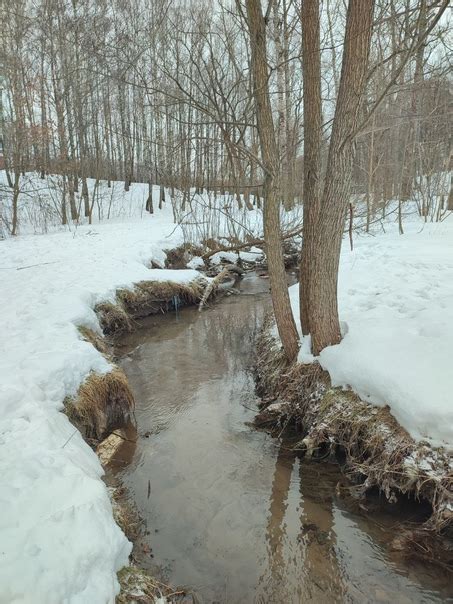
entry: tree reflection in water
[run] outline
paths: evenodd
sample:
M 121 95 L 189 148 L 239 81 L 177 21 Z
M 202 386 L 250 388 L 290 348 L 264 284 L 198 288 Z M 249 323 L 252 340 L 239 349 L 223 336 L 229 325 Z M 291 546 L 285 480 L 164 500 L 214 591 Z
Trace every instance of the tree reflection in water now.
M 266 530 L 267 564 L 257 586 L 255 601 L 260 603 L 339 602 L 344 601 L 345 589 L 335 550 L 336 537 L 333 527 L 333 510 L 332 493 L 334 493 L 338 474 L 332 473 L 330 481 L 326 481 L 325 465 L 323 464 L 323 479 L 319 480 L 318 469 L 315 463 L 305 463 L 292 451 L 281 444 L 276 458 Z M 294 522 L 294 515 L 298 515 L 298 521 Z M 294 494 L 298 494 L 298 501 L 294 499 Z

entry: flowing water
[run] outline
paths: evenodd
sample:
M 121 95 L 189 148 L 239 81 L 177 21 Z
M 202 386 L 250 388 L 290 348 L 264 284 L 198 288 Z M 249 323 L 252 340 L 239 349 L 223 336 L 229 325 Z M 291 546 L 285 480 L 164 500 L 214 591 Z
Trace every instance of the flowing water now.
M 136 417 L 138 429 L 137 444 L 123 447 L 115 465 L 146 523 L 152 555 L 148 566 L 170 584 L 191 586 L 202 603 L 263 603 L 394 602 L 403 603 L 448 601 L 453 592 L 447 575 L 419 564 L 408 565 L 392 557 L 386 545 L 395 534 L 400 517 L 378 510 L 365 516 L 351 513 L 336 493 L 342 478 L 337 466 L 305 461 L 291 451 L 289 445 L 246 425 L 253 418 L 257 403 L 251 366 L 255 339 L 269 303 L 268 282 L 250 274 L 240 283 L 241 295 L 233 296 L 200 313 L 193 308 L 143 321 L 139 330 L 121 339 L 118 350 L 137 401 Z M 404 518 L 415 511 L 404 509 Z

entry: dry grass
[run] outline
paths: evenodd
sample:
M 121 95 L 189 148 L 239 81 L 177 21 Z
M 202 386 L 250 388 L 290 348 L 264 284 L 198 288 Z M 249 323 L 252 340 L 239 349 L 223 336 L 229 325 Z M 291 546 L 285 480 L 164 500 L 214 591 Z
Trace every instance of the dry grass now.
M 134 544 L 142 536 L 143 532 L 144 523 L 135 504 L 130 497 L 126 489 L 121 486 L 109 488 L 109 493 L 112 505 L 113 513 L 115 521 L 129 540 Z
M 118 574 L 118 578 L 121 588 L 120 594 L 116 597 L 116 604 L 129 604 L 133 603 L 148 604 L 152 604 L 162 598 L 169 602 L 178 601 L 176 598 L 185 596 L 185 590 L 173 590 L 172 588 L 152 577 L 144 570 L 135 566 L 129 566 L 123 568 Z
M 125 424 L 132 417 L 134 406 L 134 399 L 124 372 L 117 367 L 108 373 L 104 374 L 91 373 L 87 379 L 80 387 L 76 397 L 65 401 L 65 411 L 69 418 L 80 431 L 86 439 L 101 440 L 115 429 Z
M 153 314 L 167 311 L 174 306 L 175 298 L 178 306 L 182 306 L 195 303 L 201 299 L 204 290 L 206 286 L 206 281 L 200 278 L 195 280 L 188 284 L 182 284 L 169 281 L 143 281 L 136 284 L 133 289 L 122 289 L 117 291 L 117 298 L 120 306 L 129 317 L 136 319 Z
M 169 281 L 142 281 L 138 283 L 131 289 L 117 289 L 117 303 L 106 302 L 98 304 L 95 308 L 103 332 L 107 335 L 111 335 L 131 331 L 133 326 L 133 320 L 159 313 L 163 313 L 173 309 L 176 303 L 178 307 L 196 303 L 200 300 L 208 282 L 201 277 L 187 284 L 176 283 Z
M 84 340 L 92 344 L 96 350 L 98 350 L 105 358 L 110 358 L 110 350 L 108 342 L 100 335 L 93 330 L 85 326 L 82 325 L 78 327 L 78 330 Z
M 98 317 L 100 325 L 105 335 L 110 335 L 122 332 L 132 331 L 132 323 L 130 318 L 124 308 L 120 304 L 116 304 L 109 302 L 103 302 L 95 306 L 95 311 Z
M 389 407 L 376 407 L 363 401 L 352 391 L 332 387 L 328 373 L 317 364 L 288 366 L 272 332 L 272 325 L 268 322 L 259 340 L 256 372 L 260 394 L 264 396 L 264 408 L 255 420 L 257 426 L 272 427 L 274 431 L 280 432 L 288 426 L 300 433 L 301 437 L 298 448 L 305 450 L 309 455 L 320 449 L 341 450 L 346 456 L 345 472 L 355 484 L 354 493 L 360 496 L 373 487 L 378 487 L 391 502 L 402 494 L 409 493 L 415 497 L 426 500 L 431 504 L 433 513 L 425 527 L 438 532 L 453 526 L 453 484 L 452 457 L 442 448 L 435 449 L 427 443 L 416 442 L 398 423 L 391 414 Z
M 197 256 L 202 256 L 204 251 L 202 247 L 193 245 L 189 243 L 184 244 L 171 250 L 165 250 L 166 255 L 165 266 L 171 269 L 181 269 L 185 268 L 192 257 Z

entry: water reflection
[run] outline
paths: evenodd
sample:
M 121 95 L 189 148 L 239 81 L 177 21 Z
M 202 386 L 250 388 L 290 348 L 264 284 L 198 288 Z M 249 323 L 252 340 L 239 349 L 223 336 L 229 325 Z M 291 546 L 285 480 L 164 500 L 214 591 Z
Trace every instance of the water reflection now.
M 267 564 L 258 584 L 256 592 L 256 602 L 321 602 L 324 597 L 333 602 L 343 602 L 345 591 L 336 555 L 332 497 L 338 477 L 337 472 L 333 473 L 331 482 L 324 475 L 321 480 L 284 444 L 281 444 L 275 460 L 275 467 L 271 491 L 266 530 L 266 544 Z

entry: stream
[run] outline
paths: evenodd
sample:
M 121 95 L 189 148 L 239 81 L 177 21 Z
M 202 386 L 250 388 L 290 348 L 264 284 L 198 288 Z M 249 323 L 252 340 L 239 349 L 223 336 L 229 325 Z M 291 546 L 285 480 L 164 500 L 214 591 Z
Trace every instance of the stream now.
M 336 492 L 344 480 L 337 465 L 304 460 L 291 450 L 290 443 L 273 438 L 246 425 L 253 419 L 257 405 L 252 370 L 254 343 L 269 304 L 268 281 L 249 273 L 238 285 L 242 295 L 228 297 L 200 313 L 194 307 L 141 321 L 139 329 L 118 341 L 117 351 L 136 398 L 137 444 L 122 446 L 114 468 L 136 504 L 148 530 L 150 570 L 170 585 L 190 587 L 202 603 L 265 603 L 396 602 L 400 603 L 453 602 L 453 586 L 440 570 L 423 564 L 403 562 L 387 547 L 401 521 L 416 518 L 420 511 L 408 502 L 392 510 L 371 504 L 367 514 L 355 513 Z

